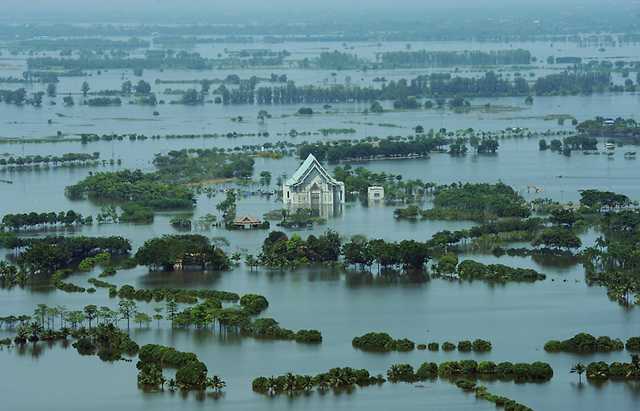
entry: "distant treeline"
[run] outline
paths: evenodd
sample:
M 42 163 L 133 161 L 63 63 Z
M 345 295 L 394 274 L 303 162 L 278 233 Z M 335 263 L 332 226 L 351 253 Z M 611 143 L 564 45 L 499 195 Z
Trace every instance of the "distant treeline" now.
M 384 66 L 391 65 L 397 67 L 452 66 L 463 65 L 467 66 L 474 65 L 485 65 L 489 66 L 500 65 L 528 65 L 531 61 L 531 54 L 528 50 L 518 49 L 516 50 L 505 50 L 485 52 L 479 51 L 472 51 L 454 52 L 444 51 L 432 52 L 424 50 L 407 52 L 403 51 L 378 53 Z
M 42 50 L 53 51 L 69 49 L 133 49 L 146 48 L 150 47 L 150 43 L 133 36 L 127 41 L 120 41 L 98 38 L 87 38 L 49 39 L 40 39 L 22 40 L 16 43 L 18 47 L 34 50 Z
M 86 58 L 80 58 L 76 59 L 68 58 L 44 57 L 31 57 L 27 59 L 27 66 L 31 69 L 54 69 L 58 68 L 69 69 L 132 69 L 136 68 L 151 69 L 191 69 L 195 70 L 212 69 L 213 65 L 210 60 L 200 57 L 180 57 L 177 55 L 174 57 L 169 56 L 165 58 L 108 58 L 104 59 Z
M 100 152 L 94 152 L 93 154 L 83 153 L 66 153 L 61 156 L 62 157 L 49 155 L 45 156 L 38 155 L 34 155 L 22 157 L 15 157 L 11 156 L 6 159 L 4 158 L 0 158 L 0 166 L 22 165 L 27 164 L 41 164 L 39 163 L 47 164 L 51 163 L 53 164 L 71 162 L 82 162 L 98 160 L 100 157 Z

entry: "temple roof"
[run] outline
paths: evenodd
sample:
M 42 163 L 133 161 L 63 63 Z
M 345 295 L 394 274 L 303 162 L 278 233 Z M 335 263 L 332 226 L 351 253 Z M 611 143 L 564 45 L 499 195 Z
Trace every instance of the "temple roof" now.
M 286 181 L 286 184 L 290 185 L 294 185 L 300 183 L 314 168 L 318 171 L 320 175 L 324 177 L 327 183 L 333 185 L 337 185 L 340 183 L 334 179 L 330 175 L 313 155 L 309 154 L 307 158 L 294 174 L 293 174 L 291 178 Z

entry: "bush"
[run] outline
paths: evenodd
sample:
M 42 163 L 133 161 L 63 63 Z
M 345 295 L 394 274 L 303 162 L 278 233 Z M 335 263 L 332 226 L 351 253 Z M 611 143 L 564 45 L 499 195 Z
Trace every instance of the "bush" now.
M 609 367 L 608 374 L 612 376 L 619 376 L 623 377 L 626 376 L 627 372 L 627 366 L 625 366 L 625 364 L 619 362 L 615 362 L 609 365 Z
M 88 339 L 82 338 L 71 345 L 78 350 L 91 351 L 95 350 L 96 348 L 95 344 L 90 340 Z
M 456 361 L 448 361 L 440 364 L 438 368 L 438 373 L 443 376 L 453 375 L 454 374 L 458 374 L 461 372 L 461 368 L 460 364 Z
M 509 362 L 503 362 L 498 364 L 496 370 L 496 374 L 497 376 L 502 377 L 511 376 L 513 373 L 513 364 Z
M 428 345 L 428 349 L 434 351 L 435 351 L 439 350 L 439 343 L 435 342 L 430 342 Z
M 553 375 L 553 370 L 549 364 L 544 362 L 535 362 L 531 364 L 530 371 L 530 378 L 535 379 L 550 379 Z
M 191 361 L 176 372 L 175 377 L 178 386 L 187 388 L 196 387 L 202 387 L 205 382 L 208 370 L 205 364 L 199 361 Z
M 449 342 L 444 342 L 442 345 L 442 349 L 446 351 L 450 351 L 455 349 L 456 347 L 453 343 Z
M 478 366 L 477 372 L 480 374 L 495 374 L 497 371 L 497 367 L 495 363 L 491 361 L 482 361 Z
M 640 336 L 638 337 L 631 337 L 627 340 L 626 345 L 626 349 L 631 350 L 640 350 Z
M 459 342 L 457 347 L 459 351 L 470 351 L 472 350 L 472 346 L 471 342 L 467 340 L 464 340 Z
M 475 388 L 475 383 L 472 382 L 463 378 L 459 378 L 455 381 L 455 385 L 459 388 L 467 390 L 471 390 Z
M 352 345 L 355 347 L 369 349 L 392 349 L 394 344 L 394 340 L 389 334 L 385 333 L 368 333 L 360 337 L 355 337 L 352 341 Z
M 527 363 L 517 363 L 513 365 L 513 377 L 517 379 L 527 379 L 531 377 L 531 365 Z
M 322 336 L 320 331 L 314 330 L 299 330 L 294 337 L 296 342 L 322 342 Z
M 587 379 L 609 379 L 609 366 L 603 361 L 599 362 L 591 362 L 587 367 L 585 372 Z
M 461 360 L 460 362 L 461 370 L 463 374 L 476 374 L 478 369 L 478 363 L 474 360 L 470 359 L 468 360 Z
M 484 351 L 491 350 L 492 346 L 490 341 L 480 339 L 476 339 L 473 343 L 473 350 L 476 351 Z
M 120 352 L 117 350 L 106 348 L 108 349 L 103 349 L 98 351 L 98 357 L 103 361 L 115 361 L 120 360 L 121 356 Z
M 423 350 L 427 349 L 427 345 L 425 344 L 418 344 L 417 347 L 418 350 Z
M 258 391 L 265 391 L 269 389 L 269 383 L 267 378 L 263 377 L 256 377 L 252 382 L 252 389 Z
M 396 349 L 400 351 L 408 351 L 413 350 L 415 346 L 414 342 L 405 338 L 404 339 L 396 340 L 394 343 Z
M 434 362 L 424 362 L 416 372 L 415 375 L 418 379 L 423 379 L 427 378 L 431 376 L 435 376 L 438 372 L 438 365 Z

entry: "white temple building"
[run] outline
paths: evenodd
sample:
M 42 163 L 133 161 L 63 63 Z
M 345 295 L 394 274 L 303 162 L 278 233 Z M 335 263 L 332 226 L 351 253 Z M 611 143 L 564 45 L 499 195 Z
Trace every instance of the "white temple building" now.
M 294 173 L 292 177 L 283 183 L 283 204 L 313 204 L 328 205 L 343 204 L 345 200 L 345 187 L 344 183 L 336 180 L 326 171 L 314 156 L 310 154 L 298 170 Z

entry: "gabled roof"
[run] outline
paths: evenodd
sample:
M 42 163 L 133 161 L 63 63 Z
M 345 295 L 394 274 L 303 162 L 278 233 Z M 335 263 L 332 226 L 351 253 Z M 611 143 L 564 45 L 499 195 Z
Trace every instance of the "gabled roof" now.
M 248 213 L 241 217 L 236 217 L 235 222 L 236 224 L 241 223 L 247 224 L 254 223 L 260 224 L 259 217 L 255 216 L 250 216 Z
M 294 185 L 299 183 L 309 174 L 315 169 L 325 179 L 328 184 L 335 185 L 339 184 L 324 168 L 315 157 L 310 153 L 307 158 L 304 162 L 286 183 L 290 185 Z

